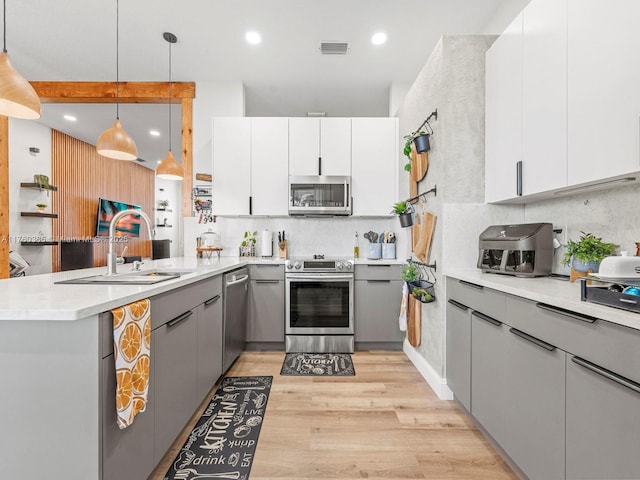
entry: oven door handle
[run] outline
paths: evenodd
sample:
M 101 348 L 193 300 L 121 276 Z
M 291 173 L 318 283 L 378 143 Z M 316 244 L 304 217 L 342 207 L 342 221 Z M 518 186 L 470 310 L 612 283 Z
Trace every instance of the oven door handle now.
M 321 275 L 297 274 L 293 274 L 286 277 L 291 281 L 307 281 L 330 280 L 341 280 L 348 281 L 354 278 L 352 274 L 344 275 Z

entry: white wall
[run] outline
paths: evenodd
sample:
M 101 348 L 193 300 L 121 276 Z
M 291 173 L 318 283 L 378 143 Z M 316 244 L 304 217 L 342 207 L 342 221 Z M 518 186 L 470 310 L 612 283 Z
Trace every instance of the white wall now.
M 402 104 L 407 93 L 411 87 L 411 83 L 403 83 L 395 82 L 390 86 L 389 93 L 389 116 L 391 117 L 396 116 L 398 110 Z
M 498 35 L 502 33 L 511 22 L 524 8 L 531 0 L 504 0 L 499 6 L 489 20 L 478 32 L 479 35 Z
M 32 217 L 21 217 L 20 212 L 36 212 L 36 203 L 44 203 L 48 205 L 46 211 L 52 214 L 52 204 L 54 192 L 41 191 L 19 187 L 21 182 L 33 182 L 34 173 L 47 175 L 51 180 L 51 129 L 33 121 L 15 119 L 11 118 L 9 122 L 9 214 L 10 250 L 17 252 L 30 263 L 31 267 L 26 270 L 26 275 L 31 275 L 51 272 L 52 252 L 52 246 L 37 246 L 25 247 L 20 245 L 21 240 L 27 240 L 34 236 L 40 239 L 50 239 L 52 234 L 52 219 Z M 29 152 L 29 147 L 35 147 L 40 149 L 40 153 L 34 154 Z

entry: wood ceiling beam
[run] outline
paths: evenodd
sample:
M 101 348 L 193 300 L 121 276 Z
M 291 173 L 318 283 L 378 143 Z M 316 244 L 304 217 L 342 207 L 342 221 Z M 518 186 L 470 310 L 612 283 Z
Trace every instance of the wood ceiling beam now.
M 53 103 L 116 103 L 116 82 L 30 82 L 36 91 L 42 102 Z M 169 95 L 169 82 L 120 82 L 118 89 L 118 102 L 123 103 L 168 103 Z M 195 98 L 195 82 L 172 82 L 171 103 L 180 104 L 184 98 Z
M 10 238 L 9 225 L 9 169 L 8 136 L 8 118 L 4 116 L 0 116 L 0 279 L 9 277 L 9 254 L 10 246 L 9 242 Z

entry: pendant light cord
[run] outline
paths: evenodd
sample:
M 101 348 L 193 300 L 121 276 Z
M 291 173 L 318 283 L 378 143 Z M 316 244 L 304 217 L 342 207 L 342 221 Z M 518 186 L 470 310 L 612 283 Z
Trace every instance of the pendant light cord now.
M 171 82 L 172 76 L 172 68 L 171 47 L 173 43 L 169 42 L 169 151 L 172 151 L 172 80 Z
M 3 52 L 7 54 L 6 43 L 6 0 L 3 0 Z
M 119 121 L 119 0 L 116 0 L 116 12 L 117 16 L 116 27 L 116 96 L 117 112 L 116 117 Z

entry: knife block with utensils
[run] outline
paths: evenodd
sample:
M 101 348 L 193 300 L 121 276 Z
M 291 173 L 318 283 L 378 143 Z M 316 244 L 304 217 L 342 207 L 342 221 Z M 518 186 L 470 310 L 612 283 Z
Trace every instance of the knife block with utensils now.
M 287 255 L 287 240 L 283 240 L 278 242 L 278 249 L 279 259 L 283 259 L 284 260 L 288 258 Z

